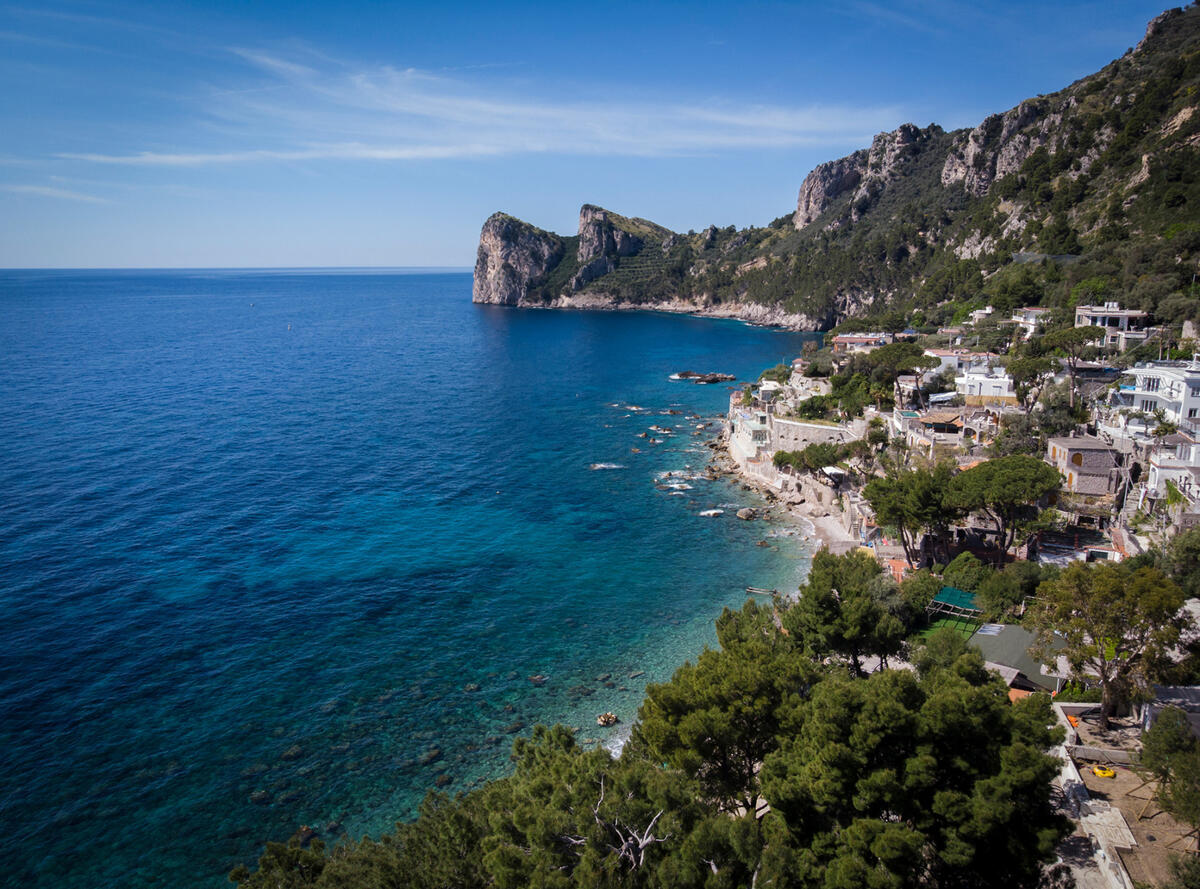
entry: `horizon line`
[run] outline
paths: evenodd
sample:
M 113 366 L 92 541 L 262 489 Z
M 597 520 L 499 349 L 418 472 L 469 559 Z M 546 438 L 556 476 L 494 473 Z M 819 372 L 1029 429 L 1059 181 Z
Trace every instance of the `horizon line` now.
M 69 266 L 18 267 L 0 266 L 0 272 L 46 272 L 161 271 L 314 271 L 413 271 L 436 272 L 474 272 L 474 266 L 439 265 L 427 266 L 370 266 L 355 265 L 351 266 L 94 266 Z

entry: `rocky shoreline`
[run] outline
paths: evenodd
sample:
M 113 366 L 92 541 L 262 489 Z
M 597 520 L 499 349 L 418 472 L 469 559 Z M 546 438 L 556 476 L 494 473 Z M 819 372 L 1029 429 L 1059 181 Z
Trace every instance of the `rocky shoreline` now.
M 825 320 L 798 313 L 789 313 L 779 308 L 756 303 L 726 303 L 712 304 L 676 298 L 647 304 L 619 300 L 605 294 L 581 293 L 568 296 L 562 296 L 549 303 L 522 300 L 516 305 L 528 308 L 573 309 L 609 311 L 647 311 L 689 315 L 697 317 L 741 321 L 754 325 L 806 332 L 813 332 L 826 328 Z
M 773 488 L 743 470 L 730 454 L 724 430 L 717 439 L 707 443 L 713 454 L 706 470 L 714 475 L 734 477 L 741 482 L 743 489 L 755 491 L 767 501 L 767 512 L 763 517 L 769 520 L 779 518 L 781 513 L 791 520 L 800 520 L 813 528 L 811 536 L 817 543 L 817 549 L 826 548 L 835 553 L 843 553 L 858 547 L 860 542 L 845 529 L 841 521 L 842 511 L 836 504 L 825 505 L 802 499 L 782 499 Z

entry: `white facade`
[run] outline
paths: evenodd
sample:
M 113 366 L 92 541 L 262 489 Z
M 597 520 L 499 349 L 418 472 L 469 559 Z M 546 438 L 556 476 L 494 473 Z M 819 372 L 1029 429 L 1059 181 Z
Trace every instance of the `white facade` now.
M 1154 448 L 1149 458 L 1148 486 L 1160 498 L 1166 497 L 1168 491 L 1166 482 L 1170 481 L 1191 503 L 1200 500 L 1200 442 L 1186 435 L 1169 436 L 1161 445 Z
M 1112 400 L 1112 405 L 1149 414 L 1161 409 L 1166 420 L 1177 424 L 1182 431 L 1194 434 L 1200 431 L 1200 361 L 1194 360 L 1190 362 L 1172 361 L 1139 363 L 1129 370 L 1126 381 L 1121 383 Z
M 988 404 L 1016 404 L 1017 398 L 1012 380 L 1003 369 L 992 369 L 983 368 L 966 371 L 955 378 L 955 390 L 963 396 L 967 404 L 975 405 Z
M 994 353 L 987 353 L 975 352 L 965 349 L 945 349 L 931 348 L 924 350 L 923 355 L 937 359 L 940 363 L 940 367 L 926 373 L 926 379 L 930 376 L 934 376 L 948 370 L 958 373 L 969 370 L 976 370 L 983 369 L 998 362 L 999 356 Z
M 1023 332 L 1024 339 L 1029 339 L 1048 318 L 1051 312 L 1050 308 L 1029 307 L 1016 310 L 1011 319 Z

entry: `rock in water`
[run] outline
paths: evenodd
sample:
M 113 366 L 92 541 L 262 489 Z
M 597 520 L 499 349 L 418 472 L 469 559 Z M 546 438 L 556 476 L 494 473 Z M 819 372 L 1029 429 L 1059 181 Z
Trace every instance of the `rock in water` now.
M 736 514 L 737 518 L 744 520 L 754 520 L 757 516 L 756 511 L 750 507 L 745 507 L 738 510 Z

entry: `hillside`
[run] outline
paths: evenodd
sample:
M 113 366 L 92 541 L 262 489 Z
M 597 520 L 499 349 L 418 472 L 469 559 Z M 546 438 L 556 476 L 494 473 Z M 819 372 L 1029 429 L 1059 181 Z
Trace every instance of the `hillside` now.
M 582 207 L 578 236 L 561 237 L 498 213 L 485 222 L 476 269 L 474 301 L 539 306 L 649 307 L 735 316 L 822 330 L 852 318 L 883 328 L 944 324 L 987 302 L 1003 312 L 1020 305 L 1062 306 L 1107 298 L 1154 312 L 1160 321 L 1175 324 L 1200 314 L 1200 291 L 1194 284 L 1200 248 L 1200 5 L 1167 11 L 1152 21 L 1138 46 L 1099 71 L 1053 94 L 1029 99 L 971 129 L 952 131 L 907 124 L 876 137 L 870 147 L 816 167 L 802 182 L 795 210 L 759 229 L 715 228 L 684 234 L 588 205 Z

